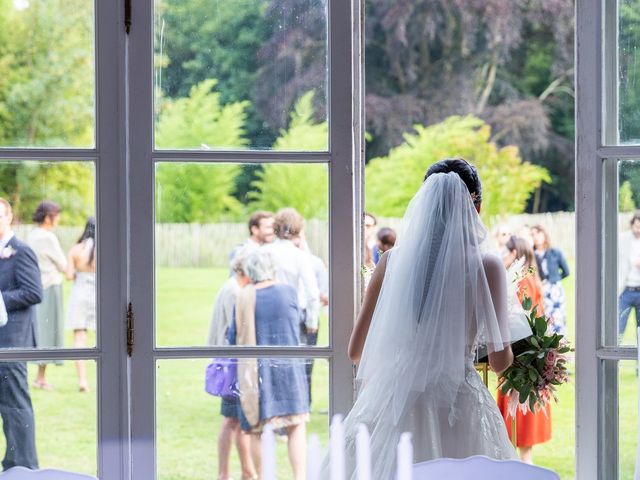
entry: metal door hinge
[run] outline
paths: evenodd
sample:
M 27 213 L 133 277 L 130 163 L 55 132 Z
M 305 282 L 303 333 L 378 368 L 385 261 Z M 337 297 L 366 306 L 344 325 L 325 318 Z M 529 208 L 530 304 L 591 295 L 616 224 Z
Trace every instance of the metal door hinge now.
M 127 317 L 127 335 L 126 339 L 127 347 L 127 354 L 130 358 L 132 356 L 134 343 L 134 315 L 131 301 L 128 305 L 126 317 Z
M 132 21 L 132 6 L 131 4 L 132 0 L 124 0 L 124 20 L 125 30 L 126 34 L 129 34 L 131 29 Z

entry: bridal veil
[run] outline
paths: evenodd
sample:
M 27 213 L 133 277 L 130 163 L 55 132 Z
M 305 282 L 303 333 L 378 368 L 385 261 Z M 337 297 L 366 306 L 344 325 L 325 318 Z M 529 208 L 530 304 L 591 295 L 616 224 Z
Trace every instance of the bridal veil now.
M 510 334 L 508 318 L 498 318 L 483 265 L 483 246 L 487 233 L 474 206 L 469 190 L 458 174 L 452 172 L 429 175 L 411 201 L 405 214 L 396 246 L 390 253 L 381 290 L 372 319 L 357 376 L 358 386 L 367 398 L 357 402 L 351 415 L 359 416 L 357 410 L 367 409 L 369 415 L 384 411 L 391 414 L 396 425 L 418 395 L 427 392 L 437 407 L 451 408 L 449 422 L 456 422 L 455 400 L 460 387 L 465 380 L 465 365 L 470 362 L 477 346 L 483 343 L 490 353 L 502 350 L 514 340 Z

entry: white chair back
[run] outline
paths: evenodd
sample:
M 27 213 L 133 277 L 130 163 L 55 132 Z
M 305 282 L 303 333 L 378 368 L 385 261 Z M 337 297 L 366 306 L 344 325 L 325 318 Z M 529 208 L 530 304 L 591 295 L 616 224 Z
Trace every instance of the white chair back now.
M 97 480 L 96 477 L 84 474 L 69 472 L 61 470 L 53 469 L 32 470 L 22 467 L 14 467 L 4 472 L 0 473 L 0 480 Z
M 494 480 L 502 478 L 511 478 L 519 480 L 559 480 L 559 476 L 554 472 L 545 468 L 531 465 L 515 460 L 497 460 L 484 456 L 474 456 L 462 459 L 443 458 L 414 464 L 413 469 L 413 480 L 438 480 L 442 479 L 453 480 Z

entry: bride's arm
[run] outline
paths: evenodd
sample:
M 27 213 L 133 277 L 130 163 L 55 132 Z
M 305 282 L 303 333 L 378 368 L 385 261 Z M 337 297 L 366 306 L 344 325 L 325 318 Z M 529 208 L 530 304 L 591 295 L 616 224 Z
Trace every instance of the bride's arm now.
M 386 251 L 381 257 L 374 271 L 365 293 L 363 303 L 350 338 L 348 349 L 348 357 L 355 363 L 359 363 L 371 321 L 381 288 L 385 272 L 389 251 Z
M 500 259 L 492 255 L 486 255 L 483 259 L 483 263 L 498 323 L 501 331 L 504 332 L 509 330 L 509 323 L 507 299 L 507 282 L 504 267 Z M 513 353 L 509 344 L 503 350 L 489 353 L 489 363 L 491 367 L 496 373 L 500 373 L 510 366 L 513 361 Z

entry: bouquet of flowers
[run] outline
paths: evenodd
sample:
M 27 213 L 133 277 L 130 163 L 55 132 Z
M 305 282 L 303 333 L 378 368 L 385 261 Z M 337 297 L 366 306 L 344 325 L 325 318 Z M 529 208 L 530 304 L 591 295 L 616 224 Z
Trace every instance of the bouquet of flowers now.
M 550 332 L 546 316 L 537 314 L 537 307 L 532 307 L 532 302 L 530 298 L 525 296 L 521 305 L 527 313 L 527 319 L 532 335 L 522 340 L 524 346 L 519 353 L 514 353 L 515 358 L 512 365 L 503 372 L 499 379 L 499 387 L 503 395 L 508 397 L 509 413 L 513 418 L 518 408 L 525 414 L 529 411 L 535 412 L 543 408 L 553 399 L 557 402 L 557 398 L 555 394 L 556 387 L 569 381 L 567 366 L 567 353 L 573 350 L 562 335 Z

